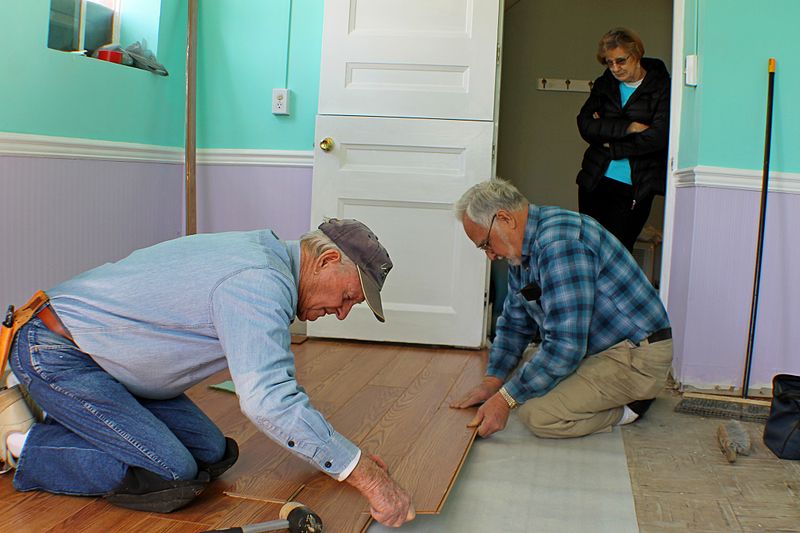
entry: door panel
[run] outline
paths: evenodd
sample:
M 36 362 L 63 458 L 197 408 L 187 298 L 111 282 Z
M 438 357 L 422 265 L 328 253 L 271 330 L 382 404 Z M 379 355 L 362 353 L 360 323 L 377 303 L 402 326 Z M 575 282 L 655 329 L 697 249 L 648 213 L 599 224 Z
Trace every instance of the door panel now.
M 357 306 L 345 321 L 340 322 L 331 316 L 308 324 L 309 335 L 318 336 L 478 347 L 485 336 L 483 314 L 488 277 L 486 259 L 465 236 L 461 224 L 453 215 L 452 204 L 468 187 L 489 177 L 492 168 L 491 147 L 494 125 L 490 122 L 397 119 L 393 118 L 318 116 L 317 137 L 331 137 L 335 143 L 328 153 L 316 147 L 312 207 L 312 220 L 316 226 L 324 217 L 356 218 L 370 226 L 390 253 L 394 265 L 382 293 L 387 322 L 383 325 L 376 321 L 366 305 Z
M 323 62 L 321 72 L 319 114 L 330 114 L 483 120 L 493 120 L 494 111 L 499 8 L 497 0 L 403 0 L 326 0 L 323 36 Z

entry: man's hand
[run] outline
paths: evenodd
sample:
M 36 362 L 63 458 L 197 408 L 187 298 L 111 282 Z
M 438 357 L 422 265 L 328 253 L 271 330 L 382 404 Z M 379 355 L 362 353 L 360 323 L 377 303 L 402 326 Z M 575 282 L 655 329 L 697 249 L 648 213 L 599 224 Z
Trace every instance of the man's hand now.
M 372 517 L 381 524 L 391 527 L 399 527 L 404 523 L 414 519 L 416 515 L 410 497 L 406 491 L 389 476 L 387 465 L 377 456 L 371 455 L 367 458 L 363 452 L 358 464 L 346 481 L 359 490 L 369 502 Z
M 634 121 L 630 123 L 626 131 L 628 134 L 633 133 L 640 133 L 650 128 L 650 126 L 645 124 Z
M 467 394 L 460 399 L 451 403 L 450 408 L 466 408 L 483 403 L 494 395 L 502 387 L 503 383 L 499 378 L 492 376 L 485 376 L 479 385 L 470 390 Z
M 482 437 L 487 437 L 494 433 L 503 429 L 506 427 L 510 412 L 510 408 L 507 402 L 499 393 L 496 393 L 480 407 L 472 421 L 466 427 L 478 427 L 478 434 Z

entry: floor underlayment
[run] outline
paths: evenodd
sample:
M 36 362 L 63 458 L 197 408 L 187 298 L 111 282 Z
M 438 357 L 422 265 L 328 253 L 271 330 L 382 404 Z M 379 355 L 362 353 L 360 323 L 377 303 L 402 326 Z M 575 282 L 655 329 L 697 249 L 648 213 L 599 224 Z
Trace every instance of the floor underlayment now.
M 553 440 L 535 438 L 512 413 L 507 429 L 488 438 L 475 441 L 440 515 L 421 516 L 401 529 L 405 532 L 431 532 L 578 533 L 639 533 L 628 468 L 620 429 L 577 439 Z M 367 533 L 382 533 L 396 530 L 373 523 Z

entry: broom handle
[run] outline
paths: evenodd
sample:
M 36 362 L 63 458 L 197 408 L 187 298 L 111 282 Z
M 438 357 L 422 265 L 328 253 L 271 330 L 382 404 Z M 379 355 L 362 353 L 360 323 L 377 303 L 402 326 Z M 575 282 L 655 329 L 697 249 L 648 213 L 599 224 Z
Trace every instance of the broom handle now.
M 776 65 L 775 59 L 770 57 L 768 69 L 768 86 L 765 143 L 762 177 L 762 185 L 755 268 L 747 350 L 742 388 L 742 397 L 746 398 L 748 394 L 756 328 L 757 311 L 759 295 L 766 214 L 768 191 L 769 172 L 772 126 L 773 108 L 774 80 Z

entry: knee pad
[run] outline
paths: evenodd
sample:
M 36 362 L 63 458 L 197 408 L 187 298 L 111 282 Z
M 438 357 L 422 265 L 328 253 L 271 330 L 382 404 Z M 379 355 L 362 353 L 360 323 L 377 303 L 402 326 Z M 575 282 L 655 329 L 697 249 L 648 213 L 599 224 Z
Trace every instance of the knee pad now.
M 198 463 L 198 470 L 207 472 L 212 480 L 216 479 L 222 475 L 227 470 L 234 465 L 238 458 L 239 454 L 238 445 L 235 440 L 229 437 L 225 437 L 226 445 L 224 456 L 218 461 L 212 464 Z
M 106 501 L 117 506 L 141 511 L 159 513 L 169 513 L 185 506 L 202 493 L 211 480 L 208 472 L 200 471 L 194 480 L 167 480 L 152 472 L 138 467 L 129 467 L 125 477 L 119 487 L 103 497 Z

